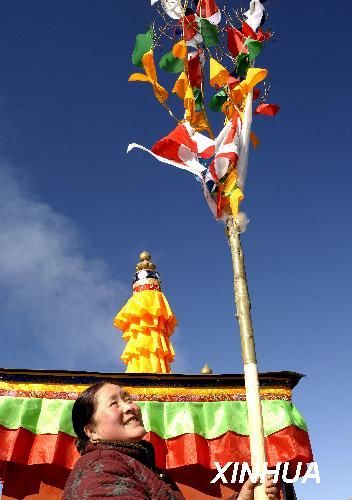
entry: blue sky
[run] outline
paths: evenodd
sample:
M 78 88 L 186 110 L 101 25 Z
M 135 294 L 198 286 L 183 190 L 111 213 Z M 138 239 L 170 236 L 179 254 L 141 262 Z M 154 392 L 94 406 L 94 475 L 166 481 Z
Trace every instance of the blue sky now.
M 165 293 L 180 323 L 173 340 L 177 352 L 174 372 L 197 373 L 206 361 L 216 373 L 242 373 L 239 333 L 234 318 L 231 258 L 222 225 L 214 221 L 194 178 L 137 150 L 126 155 L 127 144 L 134 141 L 149 147 L 173 128 L 174 123 L 156 102 L 148 85 L 126 82 L 133 69 L 130 59 L 136 33 L 144 31 L 154 14 L 148 2 L 85 1 L 6 0 L 0 5 L 0 320 L 2 327 L 1 367 L 26 368 L 124 371 L 119 359 L 122 349 L 120 334 L 111 327 L 112 318 L 130 295 L 132 273 L 141 249 L 150 250 L 161 274 Z M 350 306 L 351 266 L 351 202 L 349 80 L 351 71 L 348 65 L 349 27 L 345 21 L 351 16 L 351 4 L 344 0 L 336 7 L 326 1 L 270 2 L 268 23 L 276 35 L 256 63 L 270 70 L 271 100 L 282 107 L 276 118 L 255 117 L 253 128 L 262 141 L 259 149 L 251 152 L 243 208 L 251 221 L 243 239 L 260 371 L 291 370 L 307 374 L 296 389 L 294 402 L 306 419 L 322 483 L 297 486 L 298 495 L 305 500 L 345 500 L 352 495 L 351 485 L 344 481 L 352 465 L 345 445 L 352 444 L 349 424 L 352 407 L 349 395 L 351 336 Z

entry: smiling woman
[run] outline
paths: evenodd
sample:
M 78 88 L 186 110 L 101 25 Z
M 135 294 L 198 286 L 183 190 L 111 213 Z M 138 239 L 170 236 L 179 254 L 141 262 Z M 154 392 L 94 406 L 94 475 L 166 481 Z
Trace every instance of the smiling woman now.
M 141 440 L 146 433 L 144 428 L 140 409 L 137 404 L 133 402 L 130 395 L 119 387 L 113 384 L 105 384 L 99 390 L 96 397 L 97 405 L 94 417 L 94 421 L 87 424 L 83 430 L 93 443 L 100 439 L 113 441 L 134 442 Z
M 140 408 L 123 388 L 109 382 L 100 382 L 83 391 L 75 402 L 72 411 L 72 420 L 77 439 L 76 446 L 81 455 L 67 481 L 62 500 L 95 499 L 107 497 L 125 500 L 140 499 L 180 500 L 184 498 L 177 486 L 165 473 L 156 467 L 153 445 L 142 439 L 146 433 L 143 423 Z M 248 480 L 244 485 L 239 495 L 232 495 L 231 500 L 253 500 L 254 485 Z M 278 491 L 271 478 L 267 483 L 266 491 L 269 499 L 278 499 Z
M 89 499 L 105 497 L 130 498 L 158 498 L 178 500 L 184 498 L 175 483 L 165 474 L 155 466 L 154 449 L 150 443 L 142 439 L 146 433 L 143 423 L 140 409 L 127 392 L 117 385 L 109 383 L 100 382 L 85 390 L 78 398 L 73 406 L 72 415 L 73 426 L 77 436 L 77 447 L 82 456 L 77 462 L 66 483 L 63 499 L 70 500 L 81 498 Z

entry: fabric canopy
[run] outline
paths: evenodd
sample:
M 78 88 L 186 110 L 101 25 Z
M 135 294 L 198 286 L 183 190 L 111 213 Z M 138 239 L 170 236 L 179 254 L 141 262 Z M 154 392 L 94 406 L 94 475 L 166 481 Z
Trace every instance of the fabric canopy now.
M 98 380 L 109 380 L 117 382 L 128 390 L 141 407 L 148 438 L 155 446 L 157 465 L 191 486 L 209 491 L 210 485 L 198 471 L 208 475 L 215 467 L 213 462 L 225 463 L 229 461 L 250 462 L 250 455 L 244 383 L 242 376 L 230 375 L 219 376 L 215 375 L 194 376 L 179 375 L 109 374 L 21 372 L 0 371 L 0 477 L 4 482 L 3 494 L 13 498 L 23 498 L 27 495 L 37 493 L 44 483 L 61 489 L 78 456 L 71 419 L 71 412 L 74 401 L 85 388 Z M 294 467 L 299 460 L 305 463 L 312 462 L 312 454 L 305 422 L 291 400 L 292 388 L 299 379 L 299 375 L 282 372 L 261 376 L 261 390 L 267 458 L 270 466 L 287 461 Z M 18 481 L 19 476 L 25 478 L 29 470 L 31 480 Z M 198 474 L 179 473 L 196 469 Z M 218 496 L 214 490 L 211 494 Z

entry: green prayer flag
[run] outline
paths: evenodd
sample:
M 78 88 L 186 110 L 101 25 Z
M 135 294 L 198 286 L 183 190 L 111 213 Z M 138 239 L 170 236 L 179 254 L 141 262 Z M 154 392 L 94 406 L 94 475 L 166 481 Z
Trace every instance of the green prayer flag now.
M 217 112 L 221 110 L 222 106 L 226 101 L 228 98 L 227 94 L 226 94 L 225 90 L 222 89 L 216 93 L 212 98 L 209 104 L 209 107 L 212 111 Z
M 211 24 L 207 19 L 200 19 L 199 23 L 200 25 L 200 30 L 204 43 L 205 47 L 217 46 L 219 42 L 219 38 L 218 29 L 215 25 Z
M 250 39 L 246 39 L 245 44 L 248 48 L 248 50 L 249 60 L 251 64 L 255 59 L 261 52 L 262 48 L 262 44 L 261 42 Z
M 165 71 L 172 73 L 178 73 L 184 70 L 184 65 L 183 60 L 177 58 L 173 55 L 172 51 L 170 51 L 163 55 L 159 63 L 159 67 Z
M 195 103 L 195 109 L 196 111 L 200 111 L 204 109 L 203 95 L 202 94 L 201 90 L 198 88 L 194 87 L 193 90 L 194 97 Z
M 246 77 L 247 71 L 250 65 L 249 55 L 247 54 L 239 54 L 236 59 L 236 64 L 235 62 L 236 69 L 238 76 L 242 77 Z
M 152 48 L 153 40 L 153 30 L 150 28 L 146 33 L 142 34 L 138 34 L 136 37 L 136 41 L 134 49 L 132 55 L 132 63 L 136 66 L 143 67 L 142 62 L 142 56 Z

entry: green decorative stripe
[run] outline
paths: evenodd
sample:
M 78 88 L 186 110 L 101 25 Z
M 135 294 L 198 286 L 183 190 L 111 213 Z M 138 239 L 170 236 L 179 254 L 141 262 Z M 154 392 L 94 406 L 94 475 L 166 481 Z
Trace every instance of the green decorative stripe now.
M 71 416 L 74 401 L 33 398 L 22 398 L 2 397 L 0 400 L 0 425 L 12 429 L 17 429 L 21 427 L 35 434 L 56 434 L 59 432 L 63 432 L 73 436 L 75 435 L 72 425 Z
M 217 438 L 229 430 L 248 437 L 246 402 L 234 401 L 202 403 L 186 402 L 152 402 L 138 402 L 141 407 L 146 430 L 154 432 L 164 439 L 168 439 L 187 433 L 196 433 L 208 439 Z M 53 400 L 34 398 L 22 398 L 2 397 L 0 401 L 0 425 L 10 429 L 17 429 L 21 427 L 35 434 L 55 434 L 62 432 L 74 436 L 71 418 L 72 408 L 74 401 L 62 400 Z M 272 400 L 262 401 L 265 436 L 270 435 L 291 425 L 307 431 L 306 425 L 302 417 L 290 401 Z
M 178 403 L 140 402 L 139 404 L 142 410 L 144 423 L 147 430 L 153 432 L 166 439 L 187 433 L 196 433 L 208 439 L 217 437 L 230 430 L 239 434 L 248 436 L 247 413 L 247 403 L 238 401 L 228 401 L 224 402 L 198 403 Z M 301 415 L 291 402 L 275 400 L 273 401 L 262 401 L 264 425 L 264 430 L 266 437 L 288 426 L 293 425 L 307 431 L 306 425 Z

